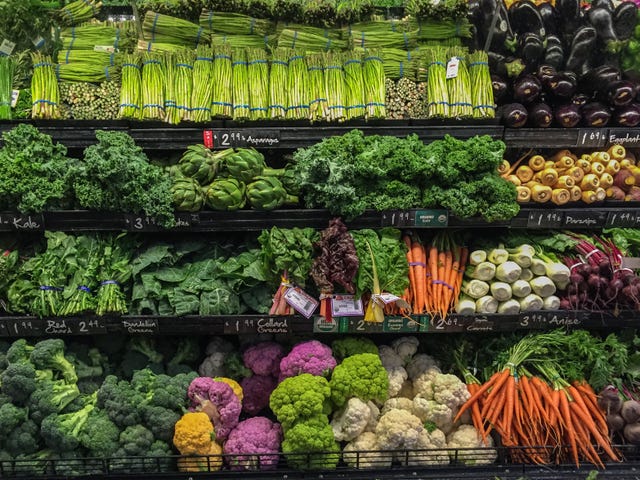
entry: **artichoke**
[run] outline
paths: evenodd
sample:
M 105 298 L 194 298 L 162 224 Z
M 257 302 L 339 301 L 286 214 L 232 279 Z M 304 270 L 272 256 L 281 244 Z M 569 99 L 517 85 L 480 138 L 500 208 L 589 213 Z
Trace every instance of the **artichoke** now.
M 226 158 L 225 165 L 226 170 L 230 176 L 244 182 L 245 184 L 250 182 L 255 178 L 259 176 L 279 176 L 284 173 L 284 169 L 272 169 L 267 167 L 263 155 L 255 149 L 252 148 L 248 149 L 238 149 L 234 154 L 230 155 Z
M 237 210 L 245 206 L 246 200 L 245 194 L 246 192 L 246 187 L 244 183 L 234 178 L 221 178 L 214 181 L 208 188 L 205 195 L 205 203 L 211 208 L 217 210 L 224 210 L 228 211 Z
M 283 175 L 279 178 L 288 194 L 296 196 L 300 194 L 299 177 L 295 174 L 294 165 L 292 164 L 287 164 L 283 171 Z
M 178 164 L 180 170 L 183 175 L 194 179 L 201 185 L 205 185 L 211 182 L 216 175 L 220 161 L 220 154 L 217 155 L 203 145 L 193 145 L 188 147 L 181 157 Z
M 255 181 L 247 185 L 247 189 L 246 193 L 248 201 L 253 208 L 261 210 L 271 210 L 276 209 L 285 204 L 294 204 L 298 203 L 298 197 L 289 195 L 284 188 L 282 182 L 276 177 L 262 176 L 256 178 Z
M 174 179 L 171 189 L 173 203 L 177 211 L 181 211 L 194 212 L 202 209 L 204 202 L 204 195 L 199 184 L 195 179 L 187 177 L 180 177 Z

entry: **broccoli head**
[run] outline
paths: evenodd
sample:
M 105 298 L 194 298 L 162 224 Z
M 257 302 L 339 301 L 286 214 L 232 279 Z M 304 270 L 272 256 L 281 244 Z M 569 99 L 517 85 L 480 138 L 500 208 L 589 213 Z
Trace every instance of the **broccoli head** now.
M 192 337 L 182 337 L 178 342 L 175 352 L 172 358 L 168 361 L 168 365 L 185 365 L 194 366 L 201 359 L 202 353 L 202 348 L 201 350 L 199 339 Z
M 301 470 L 316 469 L 335 469 L 340 457 L 340 447 L 334 438 L 333 431 L 326 416 L 320 415 L 295 424 L 291 429 L 285 430 L 282 450 L 290 467 Z
M 75 369 L 72 363 L 64 356 L 65 352 L 65 345 L 63 339 L 54 339 L 52 338 L 39 341 L 34 346 L 29 358 L 36 368 L 43 369 L 50 369 L 61 374 L 63 379 L 69 384 L 76 383 L 78 379 Z
M 30 453 L 22 453 L 16 456 L 15 456 L 13 464 L 13 473 L 18 476 L 23 476 L 27 475 L 35 477 L 44 475 L 50 473 L 49 469 L 51 465 L 50 461 L 53 455 L 52 451 L 46 449 Z
M 83 408 L 75 412 L 62 414 L 52 414 L 44 418 L 41 423 L 40 432 L 45 444 L 54 451 L 67 451 L 76 449 L 79 445 L 80 434 L 90 414 L 95 407 L 94 403 L 89 403 Z
M 103 458 L 113 456 L 120 446 L 119 439 L 121 432 L 119 428 L 109 417 L 106 411 L 96 408 L 91 411 L 79 434 L 79 441 L 82 446 L 88 450 L 88 455 L 91 457 Z
M 8 432 L 13 430 L 27 420 L 27 411 L 25 408 L 19 407 L 11 403 L 5 403 L 0 406 L 0 432 Z
M 31 395 L 37 388 L 37 376 L 35 367 L 29 362 L 24 361 L 22 362 L 9 364 L 5 370 L 0 375 L 0 391 L 9 397 L 13 403 L 20 405 L 24 405 Z
M 126 456 L 145 456 L 155 440 L 153 433 L 143 425 L 140 424 L 126 427 L 120 434 L 119 441 L 121 450 L 125 452 Z
M 0 370 L 5 368 L 8 364 L 7 353 L 11 345 L 9 342 L 4 341 L 0 341 Z
M 270 407 L 285 431 L 299 421 L 323 414 L 328 414 L 331 409 L 329 400 L 332 393 L 326 378 L 305 373 L 297 376 L 287 378 L 280 383 L 272 393 L 270 399 Z
M 148 358 L 149 363 L 160 363 L 163 359 L 163 355 L 157 351 L 155 341 L 154 339 L 149 337 L 143 336 L 139 336 L 135 337 L 132 337 L 128 345 L 128 350 L 140 353 L 144 355 Z
M 65 409 L 70 403 L 80 396 L 80 392 L 76 384 L 68 384 L 61 380 L 54 381 L 49 380 L 38 382 L 37 388 L 31 395 L 27 403 L 29 410 L 29 415 L 36 423 L 40 424 L 44 418 L 53 413 L 58 413 Z
M 189 403 L 189 399 L 187 395 L 188 388 L 191 382 L 198 376 L 196 372 L 189 372 L 191 373 L 179 374 L 174 377 L 162 374 L 155 377 L 153 388 L 153 394 L 150 400 L 150 404 L 154 406 L 159 406 L 182 413 L 187 407 Z
M 155 438 L 167 442 L 171 442 L 174 434 L 175 423 L 181 418 L 181 414 L 173 410 L 159 406 L 151 405 L 146 405 L 142 407 L 142 415 L 145 425 L 153 434 Z
M 352 397 L 359 398 L 365 402 L 370 401 L 384 402 L 388 395 L 389 384 L 387 372 L 383 366 L 378 354 L 362 353 L 345 358 L 334 370 L 329 383 L 331 391 L 331 398 L 336 406 L 341 407 Z
M 171 470 L 171 465 L 173 461 L 173 458 L 171 458 L 174 454 L 170 445 L 164 441 L 156 440 L 151 446 L 144 459 L 145 472 L 158 473 L 163 473 Z
M 8 349 L 6 355 L 8 363 L 18 363 L 28 361 L 30 354 L 33 349 L 33 346 L 28 344 L 27 340 L 23 338 L 14 341 Z
M 335 358 L 341 361 L 345 358 L 356 354 L 367 353 L 378 354 L 378 348 L 372 340 L 366 337 L 359 337 L 347 336 L 349 337 L 340 338 L 332 342 L 331 347 Z
M 133 388 L 130 383 L 125 380 L 121 380 L 113 375 L 108 375 L 97 393 L 97 406 L 107 412 L 112 421 L 122 428 L 138 424 L 141 419 L 138 407 L 144 402 L 144 396 Z
M 4 446 L 6 451 L 14 457 L 22 454 L 29 455 L 37 452 L 40 448 L 40 437 L 38 424 L 29 419 L 19 425 L 7 434 L 4 439 Z

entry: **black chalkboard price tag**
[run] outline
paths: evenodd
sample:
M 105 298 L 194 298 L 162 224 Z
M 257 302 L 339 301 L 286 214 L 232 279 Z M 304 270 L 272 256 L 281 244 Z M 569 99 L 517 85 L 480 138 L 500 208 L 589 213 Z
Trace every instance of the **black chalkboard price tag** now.
M 76 318 L 54 319 L 47 320 L 45 331 L 46 334 L 58 334 L 83 335 L 106 334 L 107 331 L 104 319 L 98 317 L 93 318 Z
M 465 328 L 463 317 L 449 315 L 443 318 L 439 316 L 431 318 L 431 327 L 429 330 L 430 332 L 441 333 L 462 332 Z
M 175 224 L 173 228 L 178 229 L 188 229 L 199 225 L 200 221 L 200 217 L 198 213 L 175 213 Z
M 363 318 L 349 317 L 340 317 L 340 332 L 347 333 L 360 333 L 364 334 L 373 333 L 382 333 L 384 326 L 382 322 L 366 322 Z
M 619 211 L 613 210 L 609 212 L 608 211 L 605 227 L 610 228 L 635 228 L 640 227 L 640 213 L 637 213 L 629 211 Z
M 636 147 L 640 146 L 640 131 L 637 129 L 613 128 L 608 130 L 608 138 L 607 145 L 621 145 L 627 147 Z
M 10 335 L 7 324 L 6 324 L 4 320 L 0 320 L 0 337 L 9 337 Z
M 5 321 L 8 334 L 13 337 L 36 336 L 41 336 L 44 332 L 44 320 L 37 318 L 31 318 L 27 319 L 6 319 Z
M 241 148 L 246 147 L 263 148 L 275 147 L 281 145 L 281 135 L 279 129 L 262 128 L 264 129 L 233 129 L 205 130 L 203 133 L 203 140 L 206 147 L 211 149 L 216 148 Z
M 563 223 L 564 213 L 560 211 L 548 210 L 531 210 L 528 215 L 527 222 L 527 228 L 539 228 L 543 229 L 552 228 L 557 228 L 561 227 Z
M 609 133 L 607 129 L 578 129 L 578 136 L 576 144 L 577 147 L 601 147 L 605 146 L 608 140 L 608 133 Z
M 564 213 L 563 227 L 572 228 L 600 228 L 605 225 L 607 218 L 607 212 L 603 211 L 591 210 L 584 211 L 580 210 L 571 210 Z
M 44 231 L 45 228 L 43 215 L 39 214 L 31 215 L 26 215 L 3 213 L 5 214 L 0 214 L 0 230 L 5 231 Z
M 123 318 L 122 321 L 122 328 L 126 333 L 133 334 L 155 334 L 159 333 L 159 323 L 158 319 L 154 318 Z
M 140 215 L 125 214 L 124 219 L 125 229 L 129 231 L 135 231 L 139 232 L 148 231 L 157 231 L 161 229 L 154 218 L 148 216 Z
M 561 327 L 578 327 L 582 325 L 583 319 L 576 314 L 576 312 L 567 310 L 562 310 L 558 311 L 541 311 L 521 312 L 519 315 L 519 327 L 527 329 L 549 329 Z
M 272 316 L 268 317 L 242 318 L 232 320 L 225 320 L 223 330 L 224 334 L 288 334 L 291 330 L 291 317 L 287 316 Z

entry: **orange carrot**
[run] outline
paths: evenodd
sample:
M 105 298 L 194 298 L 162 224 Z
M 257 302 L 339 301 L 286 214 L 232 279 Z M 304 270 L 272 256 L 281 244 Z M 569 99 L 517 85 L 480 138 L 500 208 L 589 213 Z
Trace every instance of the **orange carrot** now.
M 570 447 L 570 452 L 577 467 L 579 467 L 579 461 L 576 430 L 575 429 L 572 422 L 572 418 L 567 395 L 564 391 L 557 390 L 555 391 L 560 392 L 559 399 L 559 408 L 567 437 Z
M 510 438 L 514 419 L 516 398 L 516 383 L 514 375 L 509 375 L 508 379 L 505 385 L 505 405 L 502 413 L 504 420 L 504 437 Z
M 414 264 L 415 260 L 413 258 L 411 239 L 408 235 L 404 235 L 403 240 L 407 249 L 406 255 L 409 267 L 409 275 L 410 289 L 415 293 L 416 286 L 416 282 Z
M 442 291 L 443 293 L 441 303 L 442 316 L 445 317 L 449 310 L 451 300 L 453 292 L 453 280 L 454 276 L 452 276 L 454 259 L 452 251 L 450 247 L 445 253 L 445 262 L 443 272 L 443 280 Z
M 437 291 L 438 271 L 437 265 L 438 251 L 436 247 L 433 242 L 429 248 L 428 263 L 428 269 L 430 273 L 431 277 L 431 296 L 429 304 L 431 312 L 429 313 L 435 313 L 434 308 L 437 303 Z
M 443 318 L 442 311 L 442 302 L 444 295 L 444 288 L 445 274 L 446 252 L 441 248 L 438 253 L 437 267 L 438 269 L 438 281 L 437 288 L 438 292 L 436 296 L 436 304 L 437 310 Z
M 414 275 L 416 283 L 416 292 L 414 298 L 414 313 L 419 314 L 424 312 L 424 299 L 425 295 L 423 277 L 425 276 L 424 271 L 425 267 L 421 263 L 422 254 L 421 251 L 423 247 L 420 242 L 414 240 L 412 244 L 412 257 L 415 267 L 415 271 Z
M 469 408 L 475 403 L 479 401 L 486 392 L 495 385 L 497 381 L 503 381 L 498 379 L 504 378 L 506 381 L 506 377 L 509 373 L 509 369 L 504 369 L 504 370 L 496 372 L 483 384 L 479 387 L 475 393 L 465 402 L 459 410 L 455 418 L 454 417 L 454 422 L 458 420 L 465 411 Z

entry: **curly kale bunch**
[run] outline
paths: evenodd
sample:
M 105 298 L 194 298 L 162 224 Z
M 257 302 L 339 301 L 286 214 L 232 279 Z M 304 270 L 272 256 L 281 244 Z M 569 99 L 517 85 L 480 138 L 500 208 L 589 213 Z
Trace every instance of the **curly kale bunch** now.
M 79 205 L 87 209 L 144 214 L 153 218 L 162 226 L 171 227 L 174 222 L 171 191 L 171 180 L 161 167 L 151 164 L 143 151 L 127 133 L 115 131 L 96 131 L 98 143 L 85 149 L 83 161 L 73 171 L 73 187 Z

